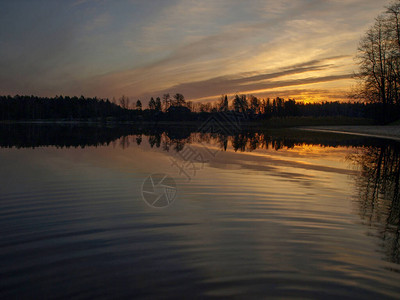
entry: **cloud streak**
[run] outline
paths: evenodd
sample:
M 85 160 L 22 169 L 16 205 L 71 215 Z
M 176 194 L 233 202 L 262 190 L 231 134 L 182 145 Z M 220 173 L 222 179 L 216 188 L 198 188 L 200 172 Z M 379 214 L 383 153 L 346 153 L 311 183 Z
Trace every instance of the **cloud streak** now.
M 261 93 L 273 89 L 308 85 L 311 84 L 348 79 L 352 78 L 354 74 L 346 74 L 317 77 L 308 77 L 292 80 L 273 80 L 289 74 L 301 74 L 310 71 L 320 70 L 320 67 L 310 67 L 306 68 L 299 68 L 271 74 L 266 74 L 236 79 L 229 79 L 229 77 L 221 77 L 210 79 L 204 81 L 192 82 L 177 85 L 165 90 L 158 91 L 157 95 L 169 92 L 175 93 L 178 92 L 188 95 L 192 95 L 193 99 L 200 98 L 215 98 L 223 92 L 225 94 L 244 93 L 263 94 Z M 253 82 L 254 77 L 259 78 L 263 78 L 261 82 Z M 291 95 L 286 93 L 287 96 Z
M 324 75 L 316 76 L 315 74 L 331 73 L 340 66 L 340 61 L 351 58 L 352 57 L 344 54 L 339 56 L 335 56 L 312 60 L 284 67 L 281 70 L 273 72 L 264 71 L 252 72 L 246 72 L 210 78 L 203 80 L 195 80 L 169 86 L 167 88 L 140 94 L 138 97 L 145 99 L 155 95 L 161 95 L 165 93 L 182 93 L 185 95 L 189 95 L 188 99 L 194 100 L 199 99 L 210 99 L 218 97 L 222 94 L 228 94 L 241 93 L 268 94 L 268 90 L 320 83 L 334 81 L 338 81 L 352 78 L 352 73 L 342 73 L 334 75 Z M 122 82 L 132 74 L 124 74 L 118 80 Z M 302 75 L 303 78 L 297 79 L 289 79 L 291 75 Z M 159 68 L 159 64 L 155 64 L 154 66 L 146 67 L 141 71 L 145 75 L 145 68 Z M 109 77 L 103 81 L 110 82 Z M 121 90 L 124 87 L 120 86 Z M 288 96 L 291 94 L 284 94 Z

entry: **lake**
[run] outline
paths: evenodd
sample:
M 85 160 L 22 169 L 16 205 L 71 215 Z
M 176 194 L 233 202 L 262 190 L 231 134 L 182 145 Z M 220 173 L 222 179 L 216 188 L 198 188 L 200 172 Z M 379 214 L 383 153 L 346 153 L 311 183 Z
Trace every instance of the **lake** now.
M 250 297 L 301 298 L 400 298 L 400 292 L 400 196 L 400 144 L 393 141 L 348 135 L 306 132 L 297 129 L 275 130 L 242 129 L 221 131 L 211 128 L 196 130 L 195 126 L 102 126 L 67 124 L 1 124 L 0 129 L 0 297 L 5 299 L 16 298 L 162 298 Z

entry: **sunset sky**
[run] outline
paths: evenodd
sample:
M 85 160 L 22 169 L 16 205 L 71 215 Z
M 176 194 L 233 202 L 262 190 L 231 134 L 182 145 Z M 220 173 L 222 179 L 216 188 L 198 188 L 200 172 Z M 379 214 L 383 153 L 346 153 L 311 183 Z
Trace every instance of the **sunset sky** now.
M 346 100 L 346 95 L 356 83 L 351 78 L 356 68 L 354 57 L 360 37 L 390 2 L 373 0 L 163 0 L 133 0 L 129 1 L 93 0 L 58 1 L 26 0 L 2 0 L 0 6 L 0 94 L 32 94 L 41 96 L 68 95 L 78 95 L 117 98 L 124 94 L 133 100 L 140 99 L 147 101 L 150 96 L 160 96 L 164 93 L 183 93 L 188 100 L 217 100 L 221 94 L 245 93 L 265 97 L 294 97 L 299 100 L 313 101 L 320 100 Z

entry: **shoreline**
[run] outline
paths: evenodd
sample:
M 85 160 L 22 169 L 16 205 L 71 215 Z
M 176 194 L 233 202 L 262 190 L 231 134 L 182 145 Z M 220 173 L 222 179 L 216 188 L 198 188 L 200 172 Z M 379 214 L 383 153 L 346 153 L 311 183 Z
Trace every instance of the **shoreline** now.
M 355 135 L 369 137 L 387 139 L 395 140 L 400 142 L 400 125 L 380 125 L 372 126 L 358 125 L 344 126 L 339 125 L 335 126 L 323 126 L 301 127 L 296 128 L 300 130 L 319 132 L 335 133 L 342 134 Z

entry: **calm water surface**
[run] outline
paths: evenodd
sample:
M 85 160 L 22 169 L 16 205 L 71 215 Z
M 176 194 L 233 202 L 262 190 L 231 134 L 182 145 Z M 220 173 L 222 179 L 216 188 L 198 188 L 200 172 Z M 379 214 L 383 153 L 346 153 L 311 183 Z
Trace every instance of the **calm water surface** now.
M 115 129 L 97 130 L 64 127 L 60 132 L 38 126 L 28 131 L 24 128 L 2 128 L 0 145 L 0 298 L 131 298 L 136 295 L 145 298 L 159 298 L 184 296 L 193 298 L 216 297 L 345 298 L 400 298 L 399 219 L 400 146 L 394 142 L 353 137 L 346 135 L 307 134 L 299 131 L 247 132 L 230 136 L 217 134 L 175 131 L 146 130 L 124 133 Z M 172 192 L 173 203 L 165 208 L 152 208 L 143 201 L 142 189 L 145 178 L 154 173 L 169 175 L 176 182 L 176 195 Z

